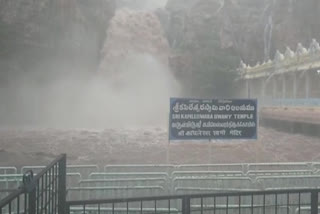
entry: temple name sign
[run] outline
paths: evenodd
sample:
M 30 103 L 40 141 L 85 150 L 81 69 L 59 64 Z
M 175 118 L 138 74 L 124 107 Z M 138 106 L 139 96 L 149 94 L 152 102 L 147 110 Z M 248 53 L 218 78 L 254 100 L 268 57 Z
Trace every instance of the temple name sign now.
M 236 139 L 257 139 L 257 128 L 258 124 L 257 111 L 257 100 L 253 99 L 199 99 L 177 98 L 170 98 L 169 133 L 169 140 L 206 140 L 223 139 L 227 140 Z

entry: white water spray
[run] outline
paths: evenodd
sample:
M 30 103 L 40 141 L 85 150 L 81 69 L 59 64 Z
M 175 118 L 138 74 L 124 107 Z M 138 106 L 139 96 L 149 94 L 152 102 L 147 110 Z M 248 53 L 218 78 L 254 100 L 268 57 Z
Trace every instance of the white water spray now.
M 271 4 L 270 2 L 269 11 L 270 9 L 269 13 L 264 30 L 264 60 L 267 61 L 270 59 L 271 47 L 272 42 L 273 24 L 273 19 L 274 7 L 276 3 L 276 0 L 273 0 Z

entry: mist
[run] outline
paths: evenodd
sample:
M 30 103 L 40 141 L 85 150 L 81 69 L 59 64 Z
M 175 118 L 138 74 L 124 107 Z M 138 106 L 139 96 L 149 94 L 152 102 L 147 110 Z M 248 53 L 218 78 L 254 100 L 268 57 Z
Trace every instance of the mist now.
M 153 10 L 158 8 L 162 8 L 166 6 L 168 0 L 120 0 L 117 2 L 117 6 L 120 8 L 125 7 L 123 8 L 127 8 L 139 10 Z
M 29 66 L 17 68 L 15 72 L 8 72 L 9 77 L 5 84 L 0 85 L 0 126 L 7 126 L 63 128 L 121 128 L 155 126 L 167 126 L 169 101 L 170 97 L 179 95 L 179 84 L 170 70 L 167 62 L 170 51 L 160 23 L 157 17 L 153 14 L 152 10 L 160 7 L 164 7 L 167 0 L 154 1 L 128 0 L 117 1 L 117 12 L 110 21 L 109 27 L 102 25 L 98 32 L 106 32 L 105 36 L 97 47 L 96 34 L 94 38 L 90 39 L 90 29 L 85 32 L 77 25 L 66 29 L 71 31 L 65 35 L 74 35 L 76 41 L 78 37 L 82 47 L 87 47 L 83 53 L 74 52 L 70 55 L 64 53 L 60 50 L 52 55 L 45 56 L 45 50 L 40 50 L 40 55 L 27 54 Z M 149 37 L 139 39 L 138 33 L 142 32 Z M 139 27 L 129 28 L 133 23 L 137 23 Z M 148 24 L 151 17 L 153 24 Z M 70 41 L 67 46 L 73 46 Z M 146 12 L 133 12 L 142 10 Z M 136 38 L 133 43 L 131 38 Z M 141 16 L 145 19 L 141 22 Z
M 168 68 L 157 61 L 153 56 L 145 54 L 138 55 L 127 57 L 119 67 L 117 73 L 108 74 L 96 72 L 91 73 L 76 70 L 65 72 L 60 72 L 60 75 L 48 83 L 37 83 L 37 79 L 41 76 L 39 73 L 21 75 L 0 91 L 1 102 L 0 105 L 0 117 L 1 125 L 54 127 L 65 128 L 103 128 L 157 126 L 166 126 L 169 101 L 170 96 L 175 96 L 178 92 L 178 84 Z

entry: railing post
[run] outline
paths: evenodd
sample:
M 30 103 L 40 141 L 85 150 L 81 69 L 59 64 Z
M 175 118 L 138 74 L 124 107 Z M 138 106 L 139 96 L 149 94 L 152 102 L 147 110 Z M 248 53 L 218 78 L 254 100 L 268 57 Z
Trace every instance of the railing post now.
M 66 154 L 64 154 L 62 158 L 59 162 L 58 167 L 59 167 L 58 182 L 58 214 L 65 214 L 66 212 Z
M 68 204 L 66 204 L 66 214 L 69 214 L 70 212 L 70 205 Z
M 313 190 L 311 193 L 311 214 L 318 214 L 318 190 Z
M 186 196 L 182 198 L 182 214 L 190 214 L 191 207 L 190 206 L 190 198 Z
M 28 170 L 23 176 L 23 184 L 24 192 L 28 197 L 28 213 L 31 214 L 35 214 L 36 212 L 36 188 L 34 179 L 33 172 L 32 170 Z M 25 208 L 26 210 L 26 207 Z
M 35 188 L 30 192 L 28 194 L 28 206 L 29 214 L 35 214 L 36 212 L 36 190 Z

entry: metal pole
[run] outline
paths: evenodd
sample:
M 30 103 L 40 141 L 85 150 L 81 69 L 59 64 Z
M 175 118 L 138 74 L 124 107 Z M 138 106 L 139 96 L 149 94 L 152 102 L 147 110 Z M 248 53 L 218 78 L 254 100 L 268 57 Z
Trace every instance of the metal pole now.
M 30 171 L 25 172 L 23 176 L 23 185 L 25 196 L 25 210 L 27 210 L 29 214 L 35 214 L 36 212 L 36 187 L 34 181 L 33 171 L 32 170 L 28 170 Z M 28 205 L 28 209 L 27 207 Z
M 182 202 L 182 214 L 190 214 L 190 198 L 188 197 L 183 197 Z
M 64 154 L 62 158 L 59 162 L 59 173 L 58 178 L 59 176 L 58 193 L 58 214 L 65 214 L 66 212 L 66 154 Z
M 170 140 L 168 140 L 166 152 L 166 163 L 169 164 L 170 164 Z
M 311 192 L 311 214 L 318 214 L 318 192 L 319 191 L 315 190 Z
M 70 207 L 67 203 L 66 208 L 66 214 L 69 214 L 70 212 Z
M 212 162 L 212 143 L 210 138 L 209 143 L 209 153 L 210 151 L 209 158 L 209 162 L 210 160 L 209 164 L 213 163 Z
M 28 193 L 28 199 L 29 201 L 28 200 L 29 205 L 28 203 L 29 209 L 29 214 L 35 214 L 36 212 L 36 188 L 32 188 L 34 189 L 32 191 Z
M 168 140 L 166 151 L 166 163 L 169 164 L 170 164 L 170 137 L 169 135 Z M 170 136 L 170 128 L 171 126 L 170 121 L 171 121 L 170 117 L 171 117 L 170 113 L 168 113 L 168 118 L 167 116 L 168 120 L 167 122 L 168 126 L 168 132 Z

